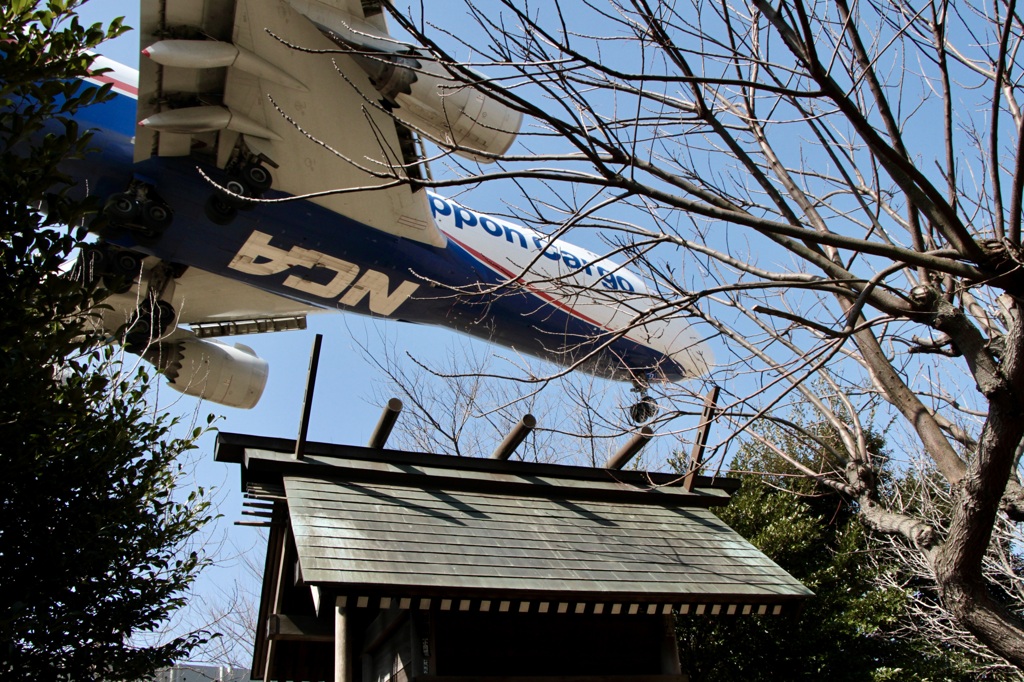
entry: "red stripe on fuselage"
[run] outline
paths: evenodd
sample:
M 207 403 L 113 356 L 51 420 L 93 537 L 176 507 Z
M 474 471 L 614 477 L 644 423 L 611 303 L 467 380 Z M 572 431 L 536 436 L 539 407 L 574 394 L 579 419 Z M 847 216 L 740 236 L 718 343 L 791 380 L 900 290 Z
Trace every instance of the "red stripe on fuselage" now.
M 106 75 L 100 75 L 98 76 L 90 76 L 85 80 L 99 84 L 104 84 L 108 83 L 112 84 L 114 89 L 124 94 L 137 98 L 138 96 L 138 87 Z
M 537 296 L 557 308 L 567 313 L 571 316 L 586 322 L 598 328 L 614 334 L 618 333 L 604 325 L 584 315 L 578 311 L 548 294 L 537 289 L 524 282 L 510 271 L 481 253 L 456 239 L 449 234 L 445 233 L 447 237 L 453 241 L 481 262 L 512 281 L 519 282 Z M 643 343 L 624 334 L 621 337 L 645 347 Z

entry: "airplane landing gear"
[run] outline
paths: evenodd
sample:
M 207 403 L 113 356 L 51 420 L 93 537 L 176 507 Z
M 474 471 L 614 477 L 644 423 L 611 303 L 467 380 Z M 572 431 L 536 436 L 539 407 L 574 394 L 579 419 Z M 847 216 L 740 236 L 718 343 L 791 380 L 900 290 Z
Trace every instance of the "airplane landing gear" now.
M 630 419 L 634 424 L 639 425 L 647 422 L 656 416 L 659 408 L 655 400 L 648 395 L 648 384 L 635 381 L 634 388 L 631 390 L 639 395 L 639 400 L 629 408 Z
M 124 193 L 117 193 L 110 196 L 104 206 L 103 212 L 111 221 L 120 224 L 128 225 L 134 223 L 138 220 L 140 209 L 139 204 L 133 196 L 126 192 Z
M 172 224 L 173 214 L 170 208 L 157 194 L 151 186 L 135 181 L 127 191 L 111 195 L 104 204 L 103 215 L 115 226 L 128 229 L 146 237 L 157 237 Z
M 261 195 L 271 187 L 272 183 L 272 178 L 270 172 L 261 163 L 250 163 L 243 167 L 240 174 L 240 178 L 245 185 L 251 190 L 254 195 Z
M 237 197 L 260 198 L 272 185 L 272 176 L 265 166 L 258 160 L 246 163 L 234 172 L 224 186 L 228 193 L 221 191 L 216 192 L 209 197 L 204 207 L 206 215 L 215 225 L 227 225 L 235 218 L 239 210 L 252 210 L 254 203 Z
M 161 202 L 157 201 L 145 201 L 142 206 L 142 219 L 143 225 L 152 237 L 161 233 L 169 227 L 173 219 L 173 215 L 169 207 Z
M 654 399 L 649 396 L 643 396 L 639 401 L 630 407 L 630 418 L 633 423 L 637 425 L 645 423 L 654 417 L 658 411 L 658 406 Z
M 84 284 L 97 284 L 101 282 L 111 293 L 118 294 L 127 292 L 139 276 L 142 269 L 143 255 L 125 249 L 117 248 L 105 243 L 85 245 L 79 254 L 76 272 Z
M 237 214 L 237 208 L 228 202 L 227 198 L 219 193 L 215 193 L 208 198 L 205 204 L 204 209 L 206 215 L 215 225 L 227 225 L 234 219 Z
M 161 263 L 149 270 L 146 297 L 126 325 L 124 336 L 124 347 L 131 353 L 142 354 L 153 343 L 166 336 L 176 323 L 177 314 L 169 300 L 173 297 L 175 278 L 181 274 L 181 270 L 170 264 Z
M 148 299 L 139 306 L 137 313 L 129 321 L 126 329 L 124 346 L 129 352 L 140 354 L 153 342 L 165 335 L 173 323 L 176 315 L 172 306 L 165 301 Z

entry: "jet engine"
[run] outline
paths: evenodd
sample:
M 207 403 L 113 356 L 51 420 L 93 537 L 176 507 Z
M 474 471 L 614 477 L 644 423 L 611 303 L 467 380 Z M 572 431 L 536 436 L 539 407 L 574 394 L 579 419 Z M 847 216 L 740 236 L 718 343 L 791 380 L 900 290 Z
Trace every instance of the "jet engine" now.
M 495 155 L 507 152 L 518 132 L 522 121 L 522 114 L 466 83 L 461 83 L 451 78 L 436 62 L 417 59 L 414 55 L 382 55 L 378 58 L 358 55 L 354 58 L 367 71 L 374 85 L 387 102 L 394 107 L 394 116 L 418 128 L 440 142 L 456 146 L 456 154 L 486 163 L 493 160 L 473 153 L 473 149 Z
M 217 341 L 203 340 L 193 337 L 156 344 L 147 351 L 145 358 L 161 369 L 171 388 L 182 393 L 227 406 L 246 409 L 254 407 L 259 400 L 266 385 L 269 367 L 266 361 L 258 357 L 252 349 L 242 344 L 231 346 Z
M 398 120 L 440 142 L 455 147 L 456 154 L 482 162 L 494 160 L 476 153 L 503 154 L 508 150 L 521 128 L 522 114 L 474 86 L 472 81 L 483 81 L 485 77 L 455 78 L 435 61 L 411 47 L 400 45 L 377 27 L 348 13 L 312 0 L 290 0 L 291 4 L 310 19 L 326 37 L 344 49 L 365 72 L 381 97 L 383 106 L 391 110 Z M 187 68 L 232 67 L 255 76 L 304 91 L 306 87 L 297 79 L 255 54 L 232 44 L 217 41 L 168 39 L 159 41 L 143 50 L 143 54 L 160 65 Z M 139 125 L 167 132 L 192 133 L 227 129 L 260 138 L 277 139 L 277 135 L 255 121 L 222 106 L 206 105 L 161 111 L 145 118 Z
M 503 154 L 508 150 L 519 131 L 522 121 L 522 114 L 475 87 L 471 82 L 457 80 L 436 62 L 409 49 L 399 52 L 383 49 L 372 39 L 371 28 L 357 32 L 343 23 L 338 28 L 321 28 L 327 36 L 338 45 L 352 50 L 350 57 L 368 73 L 371 82 L 398 119 L 421 130 L 434 139 L 457 147 L 456 154 L 488 164 L 492 159 L 475 154 L 474 150 L 491 154 Z

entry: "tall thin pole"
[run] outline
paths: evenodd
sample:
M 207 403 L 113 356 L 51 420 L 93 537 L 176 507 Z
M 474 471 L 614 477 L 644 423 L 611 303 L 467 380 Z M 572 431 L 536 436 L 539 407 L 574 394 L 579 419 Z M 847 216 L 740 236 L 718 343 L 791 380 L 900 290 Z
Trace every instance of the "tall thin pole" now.
M 303 403 L 303 408 L 298 436 L 296 441 L 295 458 L 300 460 L 304 454 L 314 392 L 323 335 L 318 333 L 315 337 L 310 359 L 305 392 Z
M 495 459 L 504 460 L 509 458 L 516 449 L 536 426 L 537 420 L 532 414 L 527 413 L 513 428 L 500 444 L 491 456 L 491 459 Z
M 688 470 L 684 480 L 684 489 L 688 492 L 692 491 L 697 474 L 703 463 L 703 457 L 707 444 L 711 425 L 716 415 L 718 398 L 721 390 L 719 386 L 715 385 L 705 398 L 703 410 L 690 458 Z
M 647 443 L 653 437 L 654 431 L 649 425 L 644 425 L 639 431 L 635 432 L 631 439 L 606 461 L 604 468 L 609 469 L 620 469 L 628 463 Z
M 387 440 L 392 430 L 403 407 L 402 401 L 397 398 L 391 398 L 386 405 L 370 439 L 369 444 L 369 448 L 382 449 L 385 445 Z

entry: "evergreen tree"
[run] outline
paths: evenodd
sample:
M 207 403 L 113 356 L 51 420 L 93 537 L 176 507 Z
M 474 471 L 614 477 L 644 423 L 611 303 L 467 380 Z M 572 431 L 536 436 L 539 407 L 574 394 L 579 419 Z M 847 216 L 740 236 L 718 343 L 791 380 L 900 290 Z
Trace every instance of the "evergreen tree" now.
M 816 593 L 800 615 L 789 617 L 755 616 L 730 618 L 704 616 L 679 616 L 678 627 L 681 660 L 693 682 L 708 682 L 811 679 L 895 681 L 1020 679 L 1016 672 L 979 672 L 985 666 L 961 651 L 926 640 L 926 635 L 907 636 L 902 626 L 911 594 L 894 586 L 882 587 L 877 572 L 891 569 L 872 555 L 878 548 L 856 516 L 856 504 L 835 491 L 821 487 L 789 465 L 765 443 L 769 442 L 814 471 L 826 470 L 834 460 L 829 451 L 841 446 L 828 427 L 815 429 L 797 428 L 814 440 L 794 437 L 792 430 L 780 428 L 762 429 L 758 439 L 746 442 L 733 462 L 733 469 L 741 472 L 742 485 L 729 504 L 715 512 L 740 534 Z M 884 442 L 875 434 L 868 446 L 884 460 Z
M 75 200 L 59 164 L 86 155 L 90 137 L 70 118 L 79 108 L 107 98 L 107 88 L 83 87 L 78 79 L 88 73 L 93 59 L 86 51 L 122 31 L 120 24 L 81 26 L 74 14 L 79 2 L 12 0 L 0 6 L 0 471 L 0 679 L 137 679 L 189 652 L 204 636 L 197 632 L 158 646 L 141 646 L 134 637 L 155 630 L 177 608 L 205 560 L 188 549 L 188 541 L 210 516 L 201 490 L 182 496 L 175 487 L 179 453 L 193 447 L 195 436 L 179 440 L 170 434 L 176 423 L 146 404 L 150 376 L 121 366 L 114 352 L 90 331 L 88 313 L 105 294 L 87 279 L 68 276 L 63 265 L 80 249 L 87 233 L 80 227 L 96 208 L 89 202 Z

